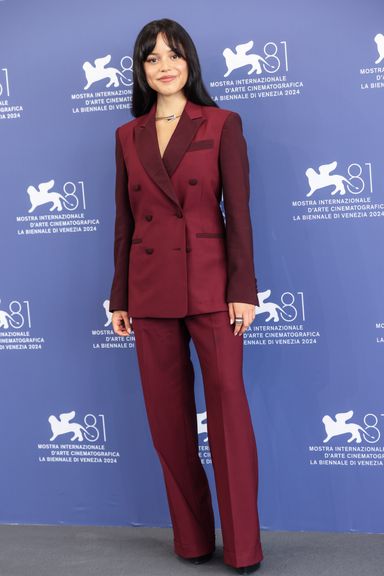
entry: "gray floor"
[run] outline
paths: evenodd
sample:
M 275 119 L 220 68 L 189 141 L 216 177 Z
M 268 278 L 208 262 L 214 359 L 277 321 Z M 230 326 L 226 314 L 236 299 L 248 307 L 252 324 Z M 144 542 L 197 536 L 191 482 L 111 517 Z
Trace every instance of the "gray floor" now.
M 0 576 L 181 576 L 236 575 L 235 571 L 223 564 L 220 532 L 217 533 L 218 547 L 215 557 L 207 564 L 195 566 L 179 559 L 173 554 L 171 529 L 162 528 L 104 527 L 72 526 L 38 526 L 0 525 Z M 374 535 L 350 533 L 345 534 L 335 533 L 268 532 L 264 531 L 262 537 L 265 559 L 260 570 L 255 573 L 259 576 L 384 576 L 384 535 Z

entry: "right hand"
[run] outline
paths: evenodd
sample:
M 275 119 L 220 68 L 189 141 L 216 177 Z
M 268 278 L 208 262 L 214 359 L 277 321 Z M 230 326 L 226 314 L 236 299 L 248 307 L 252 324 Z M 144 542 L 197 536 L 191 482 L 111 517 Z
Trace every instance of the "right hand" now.
M 128 312 L 123 310 L 119 311 L 114 311 L 112 315 L 112 324 L 114 332 L 120 336 L 126 336 L 130 335 L 133 330 L 128 316 Z

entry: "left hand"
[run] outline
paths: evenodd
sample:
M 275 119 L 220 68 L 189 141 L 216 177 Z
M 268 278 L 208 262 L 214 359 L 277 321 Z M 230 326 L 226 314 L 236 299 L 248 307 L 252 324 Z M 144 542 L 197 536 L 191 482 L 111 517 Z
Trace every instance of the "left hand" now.
M 229 313 L 230 323 L 234 325 L 234 335 L 242 335 L 246 331 L 253 321 L 256 315 L 255 305 L 251 304 L 233 302 L 235 303 L 228 303 L 228 309 Z M 242 321 L 236 322 L 236 318 L 239 320 L 241 317 Z

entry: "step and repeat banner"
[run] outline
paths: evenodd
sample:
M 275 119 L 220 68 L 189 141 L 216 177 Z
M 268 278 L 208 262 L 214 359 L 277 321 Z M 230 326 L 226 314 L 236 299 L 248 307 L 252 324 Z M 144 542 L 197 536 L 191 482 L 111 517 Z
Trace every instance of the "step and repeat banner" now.
M 0 350 L 2 466 L 0 481 L 0 523 L 170 525 L 162 474 L 150 438 L 139 379 L 134 336 L 119 338 L 112 332 L 108 301 L 113 271 L 114 184 L 114 131 L 130 119 L 133 41 L 143 25 L 154 18 L 170 17 L 185 25 L 197 45 L 208 90 L 219 105 L 241 114 L 250 157 L 256 272 L 261 293 L 256 319 L 244 338 L 245 356 L 244 375 L 259 449 L 261 525 L 267 529 L 383 532 L 384 511 L 382 488 L 384 477 L 384 260 L 382 255 L 384 232 L 384 6 L 381 0 L 292 0 L 240 0 L 236 3 L 198 0 L 192 6 L 170 0 L 163 6 L 119 0 L 47 1 L 0 0 L 0 257 Z M 195 361 L 200 456 L 215 492 L 200 371 Z

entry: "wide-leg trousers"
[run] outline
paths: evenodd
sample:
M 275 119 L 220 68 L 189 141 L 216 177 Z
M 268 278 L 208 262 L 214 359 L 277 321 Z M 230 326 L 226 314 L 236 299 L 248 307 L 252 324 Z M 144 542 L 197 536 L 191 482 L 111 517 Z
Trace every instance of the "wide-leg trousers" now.
M 225 563 L 237 567 L 258 563 L 262 558 L 257 502 L 258 482 L 257 449 L 242 375 L 243 349 L 243 336 L 234 336 L 227 310 L 173 319 L 153 318 L 132 318 L 144 398 L 153 442 L 162 466 L 173 528 L 175 553 L 185 558 L 204 555 L 215 549 L 214 518 L 208 481 L 199 457 L 196 409 L 194 391 L 194 371 L 190 356 L 189 344 L 191 337 L 196 349 L 202 372 L 207 413 L 208 435 L 216 486 L 222 531 Z

